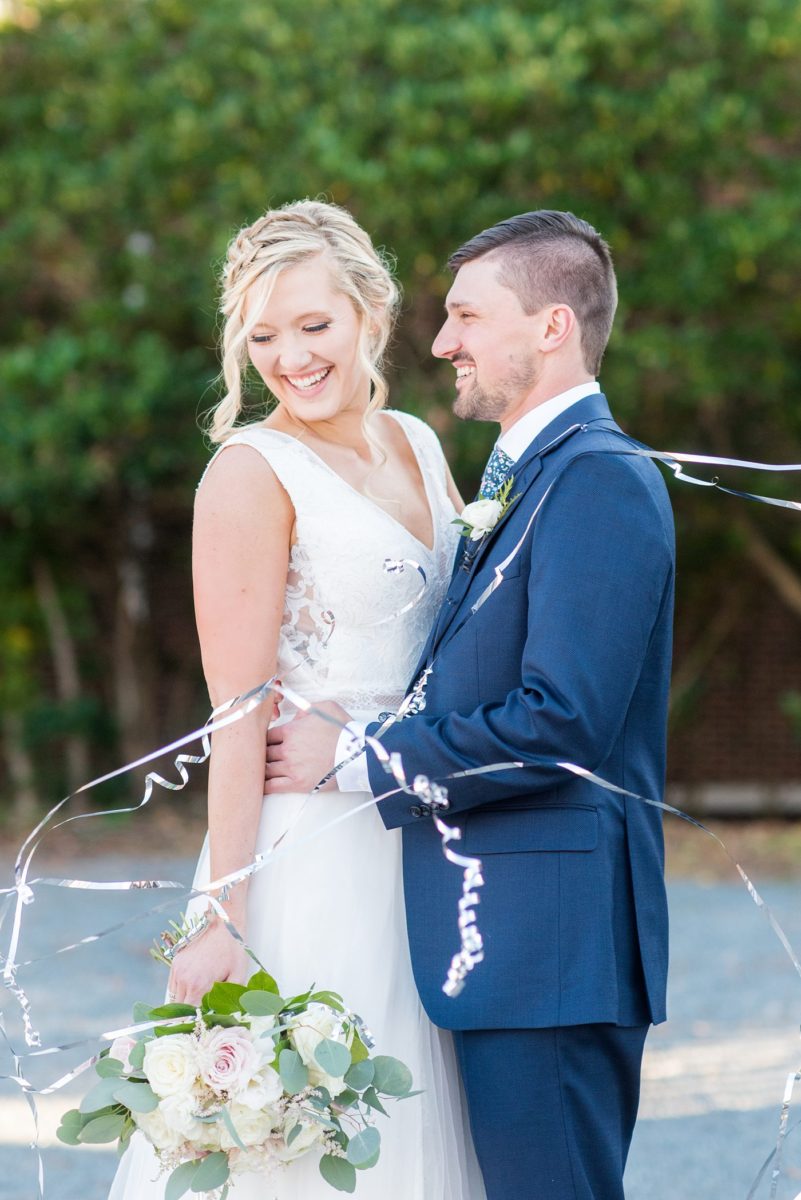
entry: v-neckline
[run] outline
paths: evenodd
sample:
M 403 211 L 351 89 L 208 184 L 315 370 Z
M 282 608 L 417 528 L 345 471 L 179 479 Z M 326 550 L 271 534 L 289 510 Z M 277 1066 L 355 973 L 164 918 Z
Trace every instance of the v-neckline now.
M 395 421 L 411 450 L 422 480 L 425 498 L 431 523 L 433 543 L 430 547 L 413 533 L 405 524 L 376 502 L 352 485 L 314 450 L 296 437 L 265 425 L 260 426 L 266 431 L 278 435 L 296 444 L 317 462 L 345 488 L 376 511 L 382 514 L 394 525 L 405 533 L 430 556 L 434 556 L 438 545 L 438 526 L 426 472 L 417 449 L 399 417 L 394 411 L 384 409 L 384 413 Z

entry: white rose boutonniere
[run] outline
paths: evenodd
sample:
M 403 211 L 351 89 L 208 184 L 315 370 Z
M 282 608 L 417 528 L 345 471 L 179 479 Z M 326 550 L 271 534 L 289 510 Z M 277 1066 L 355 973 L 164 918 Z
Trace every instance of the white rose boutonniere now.
M 459 517 L 455 518 L 452 523 L 462 526 L 460 534 L 472 542 L 478 542 L 492 531 L 514 502 L 519 496 L 509 497 L 514 481 L 514 476 L 509 476 L 493 499 L 480 495 L 479 499 L 467 505 Z

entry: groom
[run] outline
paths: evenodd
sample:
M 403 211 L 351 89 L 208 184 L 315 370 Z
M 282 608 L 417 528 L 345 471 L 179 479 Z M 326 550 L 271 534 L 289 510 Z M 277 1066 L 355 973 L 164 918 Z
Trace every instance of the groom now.
M 485 882 L 476 914 L 486 953 L 456 1000 L 441 991 L 446 969 L 458 944 L 456 921 L 462 874 L 445 860 L 427 806 L 400 792 L 378 804 L 386 827 L 403 827 L 405 898 L 414 971 L 423 1004 L 434 1022 L 453 1031 L 488 1200 L 623 1200 L 622 1177 L 638 1105 L 641 1058 L 648 1025 L 665 1019 L 667 924 L 660 811 L 602 788 L 556 765 L 570 761 L 629 791 L 659 799 L 663 790 L 674 576 L 672 515 L 661 476 L 616 426 L 596 379 L 616 308 L 616 281 L 608 246 L 590 225 L 567 212 L 538 211 L 510 218 L 472 238 L 449 259 L 454 278 L 433 352 L 456 367 L 457 416 L 500 423 L 500 435 L 482 480 L 482 495 L 490 498 L 505 482 L 508 505 L 492 529 L 463 543 L 448 593 L 415 675 L 428 668 L 424 710 L 393 725 L 381 739 L 388 752 L 399 754 L 408 780 L 420 773 L 447 785 L 450 804 L 445 819 L 463 830 L 458 849 L 481 858 Z M 275 731 L 268 753 L 268 771 L 311 787 L 343 752 L 319 721 L 300 720 Z M 338 776 L 340 788 L 388 793 L 394 783 L 370 749 Z M 453 772 L 515 759 L 522 769 L 452 779 Z M 501 585 L 479 608 L 472 608 L 508 558 Z

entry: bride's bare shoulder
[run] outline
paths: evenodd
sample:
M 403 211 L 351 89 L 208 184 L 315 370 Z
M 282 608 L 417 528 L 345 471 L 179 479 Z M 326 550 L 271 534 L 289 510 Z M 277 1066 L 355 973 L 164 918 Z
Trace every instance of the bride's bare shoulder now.
M 199 483 L 195 499 L 195 524 L 213 518 L 235 517 L 238 525 L 249 520 L 263 523 L 267 513 L 271 524 L 279 524 L 288 517 L 290 526 L 294 513 L 290 499 L 277 474 L 264 447 L 258 444 L 266 439 L 251 436 L 244 438 L 235 436 L 219 448 L 210 461 Z

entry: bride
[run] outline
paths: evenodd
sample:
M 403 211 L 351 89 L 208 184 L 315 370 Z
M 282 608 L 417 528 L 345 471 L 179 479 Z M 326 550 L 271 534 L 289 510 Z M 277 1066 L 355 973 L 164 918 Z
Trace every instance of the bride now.
M 461 503 L 433 431 L 411 415 L 383 409 L 387 391 L 380 367 L 399 299 L 392 276 L 368 237 L 347 212 L 329 203 L 302 201 L 269 211 L 230 243 L 223 279 L 223 374 L 228 391 L 212 415 L 211 436 L 218 446 L 197 492 L 193 564 L 196 614 L 204 669 L 213 706 L 275 675 L 307 700 L 337 700 L 353 717 L 371 721 L 383 710 L 397 708 L 447 585 L 457 538 L 453 518 Z M 409 1065 L 422 1094 L 391 1107 L 377 1166 L 358 1175 L 357 1193 L 364 1200 L 482 1200 L 484 1192 L 469 1136 L 450 1035 L 434 1027 L 424 1014 L 413 983 L 404 917 L 399 830 L 388 832 L 372 806 L 313 839 L 314 830 L 364 803 L 368 795 L 330 791 L 262 797 L 267 724 L 289 720 L 293 709 L 284 699 L 274 710 L 268 703 L 214 737 L 208 788 L 209 833 L 197 868 L 196 885 L 233 872 L 281 840 L 281 856 L 233 890 L 225 905 L 233 923 L 287 996 L 316 985 L 338 991 L 372 1029 L 379 1053 L 394 1054 Z M 174 958 L 169 985 L 172 999 L 195 1004 L 215 980 L 245 981 L 255 966 L 217 917 Z M 320 1200 L 331 1197 L 313 1151 L 272 1176 L 236 1176 L 231 1200 Z M 149 1144 L 137 1133 L 120 1164 L 109 1200 L 160 1200 L 166 1179 Z M 242 373 L 249 359 L 277 403 L 266 419 L 240 426 Z

